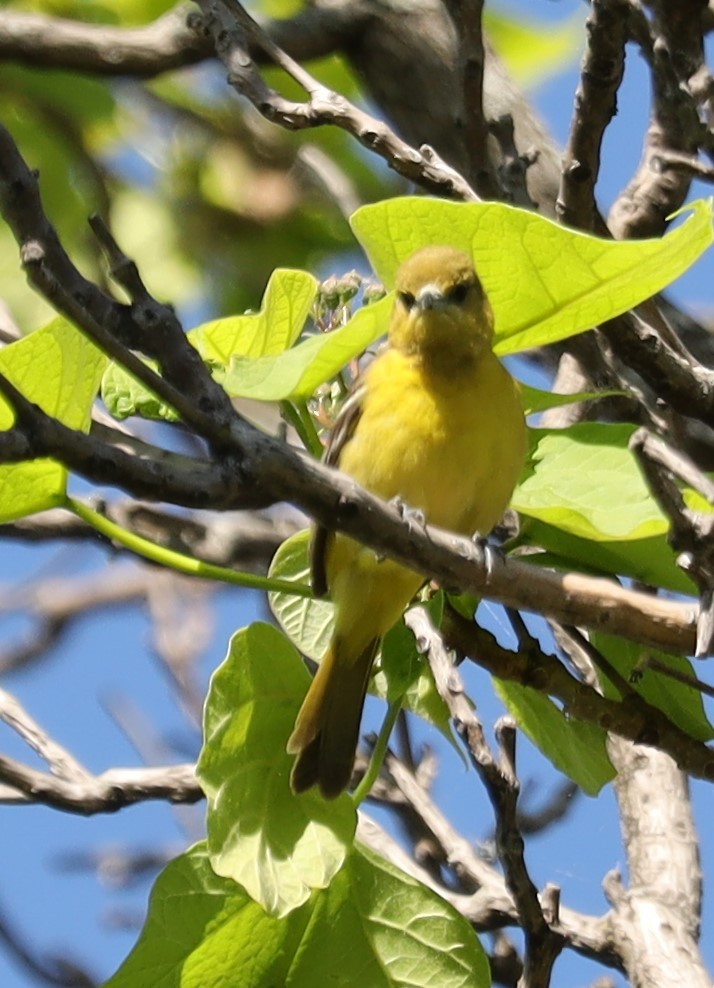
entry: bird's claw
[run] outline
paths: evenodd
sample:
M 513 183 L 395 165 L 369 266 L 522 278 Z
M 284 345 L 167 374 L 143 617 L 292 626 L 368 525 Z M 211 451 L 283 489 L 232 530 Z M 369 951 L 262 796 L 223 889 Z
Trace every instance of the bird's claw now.
M 406 521 L 411 531 L 425 528 L 426 524 L 426 520 L 423 510 L 416 508 L 412 508 L 398 496 L 388 502 L 397 509 L 402 519 Z
M 505 555 L 500 547 L 490 543 L 486 537 L 477 532 L 472 537 L 472 541 L 483 554 L 486 576 L 486 582 L 489 583 L 494 571 L 497 562 L 501 562 L 505 559 Z

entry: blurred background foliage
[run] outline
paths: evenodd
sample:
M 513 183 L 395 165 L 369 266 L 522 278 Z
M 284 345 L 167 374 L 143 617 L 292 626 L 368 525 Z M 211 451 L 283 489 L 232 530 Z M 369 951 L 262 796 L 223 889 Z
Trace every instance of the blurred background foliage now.
M 303 267 L 322 276 L 354 267 L 356 247 L 346 217 L 360 205 L 410 191 L 407 184 L 344 132 L 328 127 L 290 134 L 264 120 L 225 84 L 225 69 L 211 62 L 148 80 L 108 79 L 5 63 L 0 66 L 0 95 L 4 119 L 30 163 L 40 170 L 43 199 L 67 249 L 91 278 L 103 277 L 86 216 L 95 211 L 108 218 L 119 243 L 136 261 L 153 294 L 176 305 L 188 328 L 203 320 L 256 307 L 273 267 Z M 487 22 L 493 41 L 516 78 L 525 83 L 537 81 L 577 55 L 578 25 L 570 18 L 555 29 L 492 11 Z M 148 23 L 175 6 L 167 0 L 17 0 L 2 6 L 68 18 L 127 26 Z M 8 229 L 0 226 L 0 292 L 23 334 L 46 322 L 51 310 L 18 277 L 16 246 Z M 342 58 L 333 55 L 308 66 L 323 84 L 359 103 L 359 83 Z M 265 0 L 251 6 L 257 17 L 286 17 L 302 6 L 297 0 Z M 296 85 L 277 70 L 267 70 L 266 79 L 288 97 L 302 97 Z

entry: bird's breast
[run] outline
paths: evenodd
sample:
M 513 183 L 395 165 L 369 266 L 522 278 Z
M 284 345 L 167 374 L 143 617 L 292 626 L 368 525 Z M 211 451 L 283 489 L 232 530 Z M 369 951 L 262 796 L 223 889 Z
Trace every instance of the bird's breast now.
M 454 375 L 435 375 L 413 358 L 392 350 L 386 352 L 368 368 L 363 411 L 352 439 L 345 445 L 339 466 L 364 486 L 386 499 L 399 497 L 410 507 L 422 511 L 431 524 L 468 534 L 476 530 L 487 534 L 504 513 L 521 469 L 525 450 L 525 429 L 517 385 L 490 350 Z

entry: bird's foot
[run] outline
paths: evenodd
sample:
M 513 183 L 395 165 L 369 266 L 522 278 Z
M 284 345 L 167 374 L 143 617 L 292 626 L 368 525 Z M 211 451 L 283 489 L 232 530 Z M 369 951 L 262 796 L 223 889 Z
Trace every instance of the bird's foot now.
M 482 553 L 484 561 L 486 574 L 486 582 L 490 583 L 496 563 L 505 561 L 505 555 L 500 546 L 490 543 L 486 537 L 477 532 L 472 535 L 472 541 Z
M 423 530 L 426 526 L 426 519 L 424 513 L 421 509 L 412 508 L 398 496 L 389 501 L 389 504 L 396 508 L 402 519 L 406 521 L 411 532 L 419 529 Z

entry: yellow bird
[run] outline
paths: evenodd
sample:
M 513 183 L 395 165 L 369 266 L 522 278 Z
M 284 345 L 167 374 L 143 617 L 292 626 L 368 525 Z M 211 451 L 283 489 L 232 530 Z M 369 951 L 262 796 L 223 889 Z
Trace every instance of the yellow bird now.
M 370 364 L 338 416 L 324 459 L 385 500 L 398 498 L 411 509 L 419 510 L 430 524 L 464 534 L 488 534 L 506 510 L 525 458 L 525 426 L 517 385 L 492 352 L 493 315 L 469 255 L 449 246 L 429 246 L 418 251 L 402 264 L 396 279 L 396 295 L 387 348 Z M 336 608 L 332 641 L 306 696 L 287 747 L 296 757 L 291 776 L 292 789 L 299 793 L 317 784 L 325 798 L 335 798 L 350 783 L 364 699 L 373 660 L 382 637 L 397 621 L 425 578 L 419 573 L 378 555 L 345 535 L 316 528 L 312 543 L 313 588 L 318 597 L 328 592 Z

